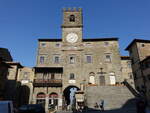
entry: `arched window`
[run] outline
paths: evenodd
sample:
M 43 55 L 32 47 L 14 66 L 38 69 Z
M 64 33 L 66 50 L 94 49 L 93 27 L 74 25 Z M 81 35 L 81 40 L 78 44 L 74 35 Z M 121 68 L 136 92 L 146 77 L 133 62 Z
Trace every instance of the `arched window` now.
M 89 83 L 91 84 L 95 84 L 95 73 L 94 72 L 90 72 L 89 75 Z
M 41 92 L 37 94 L 37 98 L 45 98 L 46 95 L 42 92 Z
M 45 99 L 46 95 L 42 92 L 41 92 L 37 94 L 37 98 L 36 103 L 38 104 L 42 104 L 43 107 L 45 107 Z
M 75 22 L 75 16 L 74 15 L 70 15 L 70 19 L 69 17 L 70 21 L 71 22 Z
M 49 97 L 50 98 L 58 98 L 58 94 L 54 92 L 50 94 Z
M 50 95 L 49 93 L 49 106 L 52 105 L 56 106 L 55 107 L 56 110 L 58 107 L 58 94 L 54 92 L 53 91 Z

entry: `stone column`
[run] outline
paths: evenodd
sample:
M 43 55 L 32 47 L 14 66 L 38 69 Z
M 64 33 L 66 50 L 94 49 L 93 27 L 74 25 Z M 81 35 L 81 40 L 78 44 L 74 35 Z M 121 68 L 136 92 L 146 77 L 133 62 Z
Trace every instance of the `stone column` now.
M 45 108 L 46 112 L 48 112 L 48 108 L 49 100 L 49 95 L 47 93 L 45 100 Z
M 58 109 L 62 109 L 62 98 L 58 98 Z
M 33 93 L 31 102 L 32 104 L 36 104 L 36 95 Z

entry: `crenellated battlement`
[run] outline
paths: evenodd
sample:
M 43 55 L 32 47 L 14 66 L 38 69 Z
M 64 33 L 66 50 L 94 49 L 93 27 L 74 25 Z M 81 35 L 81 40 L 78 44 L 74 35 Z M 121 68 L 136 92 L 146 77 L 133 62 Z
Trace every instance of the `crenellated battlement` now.
M 63 8 L 63 11 L 66 12 L 82 12 L 82 8 L 72 7 L 74 8 L 69 7 L 67 8 Z

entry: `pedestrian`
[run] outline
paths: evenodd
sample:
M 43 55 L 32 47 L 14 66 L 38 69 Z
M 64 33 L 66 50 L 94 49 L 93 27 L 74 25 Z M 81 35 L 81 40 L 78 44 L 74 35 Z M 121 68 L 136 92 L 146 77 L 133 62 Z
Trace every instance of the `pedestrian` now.
M 100 105 L 99 106 L 101 111 L 104 111 L 104 100 L 100 100 Z

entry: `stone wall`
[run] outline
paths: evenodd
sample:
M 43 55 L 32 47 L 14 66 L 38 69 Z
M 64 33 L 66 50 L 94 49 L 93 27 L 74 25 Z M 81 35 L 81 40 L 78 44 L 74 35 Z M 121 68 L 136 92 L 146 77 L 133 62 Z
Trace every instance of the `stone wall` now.
M 95 102 L 100 103 L 101 98 L 103 101 L 104 99 L 104 104 L 105 110 L 118 109 L 119 109 L 123 107 L 127 107 L 129 109 L 135 109 L 135 105 L 134 101 L 130 101 L 135 98 L 134 97 L 130 91 L 124 86 L 91 86 L 87 87 L 86 91 L 87 105 L 92 108 L 94 108 Z

